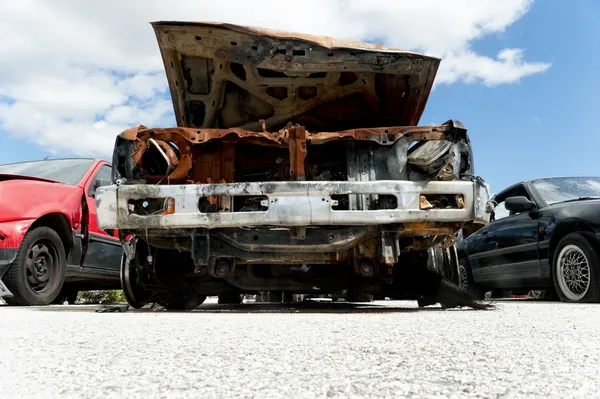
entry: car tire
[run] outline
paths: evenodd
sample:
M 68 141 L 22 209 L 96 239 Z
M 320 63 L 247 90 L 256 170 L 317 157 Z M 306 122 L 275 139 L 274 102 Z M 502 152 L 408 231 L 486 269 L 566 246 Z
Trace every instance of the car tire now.
M 66 253 L 60 236 L 52 229 L 48 227 L 37 227 L 27 233 L 23 239 L 17 253 L 16 258 L 4 278 L 4 282 L 14 296 L 5 298 L 8 305 L 34 306 L 42 306 L 51 304 L 58 296 L 63 286 L 66 270 Z
M 128 305 L 135 309 L 140 309 L 146 304 L 151 297 L 151 293 L 147 291 L 137 283 L 137 268 L 135 264 L 138 254 L 132 261 L 128 261 L 126 254 L 124 252 L 121 257 L 120 276 L 121 288 Z
M 477 299 L 485 299 L 485 291 L 481 287 L 474 283 L 474 281 L 471 270 L 470 265 L 467 260 L 463 258 L 459 260 L 458 271 L 458 287 L 470 294 Z
M 218 295 L 218 304 L 238 305 L 242 303 L 243 301 L 243 295 L 238 293 L 239 292 L 223 292 Z
M 561 301 L 566 302 L 580 302 L 584 303 L 595 302 L 600 302 L 600 257 L 597 250 L 592 245 L 591 238 L 586 237 L 583 233 L 570 233 L 560 240 L 555 250 L 552 265 L 552 274 L 556 292 Z

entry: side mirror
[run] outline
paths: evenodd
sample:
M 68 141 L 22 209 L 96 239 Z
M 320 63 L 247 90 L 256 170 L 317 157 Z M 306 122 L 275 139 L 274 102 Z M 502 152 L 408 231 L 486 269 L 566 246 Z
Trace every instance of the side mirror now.
M 505 200 L 505 208 L 510 211 L 520 212 L 524 212 L 532 210 L 536 207 L 535 203 L 523 196 L 516 196 L 514 197 L 510 197 Z

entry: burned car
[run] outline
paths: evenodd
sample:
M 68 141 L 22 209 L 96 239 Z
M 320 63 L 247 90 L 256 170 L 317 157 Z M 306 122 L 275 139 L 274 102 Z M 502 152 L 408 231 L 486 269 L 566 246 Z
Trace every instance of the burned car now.
M 173 308 L 194 308 L 208 295 L 219 295 L 221 302 L 239 302 L 240 294 L 268 291 L 311 295 L 346 291 L 398 298 L 413 298 L 454 307 L 472 298 L 450 283 L 456 276 L 457 265 L 454 241 L 458 232 L 469 234 L 488 224 L 488 186 L 474 174 L 473 154 L 465 125 L 453 119 L 439 126 L 417 126 L 431 90 L 440 59 L 376 45 L 218 23 L 153 22 L 165 67 L 178 126 L 169 128 L 133 127 L 116 136 L 113 160 L 113 185 L 97 190 L 98 221 L 102 228 L 120 230 L 125 253 L 121 273 L 122 285 L 129 303 L 136 308 L 152 301 Z M 430 261 L 433 247 L 441 254 L 439 263 Z

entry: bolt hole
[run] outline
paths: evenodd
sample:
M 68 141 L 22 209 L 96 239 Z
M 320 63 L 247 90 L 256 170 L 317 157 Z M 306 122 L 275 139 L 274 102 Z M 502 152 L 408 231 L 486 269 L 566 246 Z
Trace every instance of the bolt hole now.
M 230 42 L 232 46 L 237 46 L 237 42 L 233 41 Z
M 195 36 L 195 40 L 199 40 L 198 41 L 202 40 L 201 36 Z
M 259 49 L 257 48 L 259 47 L 255 46 L 250 47 L 252 48 L 252 50 L 256 51 Z
M 254 241 L 258 241 L 259 239 L 258 235 L 254 235 L 253 238 Z
M 329 237 L 328 237 L 330 241 L 333 241 L 335 239 L 334 235 L 329 235 Z

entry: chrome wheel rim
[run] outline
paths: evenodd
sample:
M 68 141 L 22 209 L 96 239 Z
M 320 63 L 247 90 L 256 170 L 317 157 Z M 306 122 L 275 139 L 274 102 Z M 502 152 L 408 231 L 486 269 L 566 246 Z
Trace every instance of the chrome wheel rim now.
M 558 258 L 556 275 L 559 286 L 564 295 L 571 301 L 579 301 L 583 299 L 589 291 L 591 279 L 591 270 L 589 262 L 583 251 L 577 245 L 568 245 L 561 250 Z
M 468 277 L 466 268 L 462 265 L 459 265 L 458 272 L 458 276 L 459 288 L 463 290 L 463 291 L 467 291 L 468 289 Z

